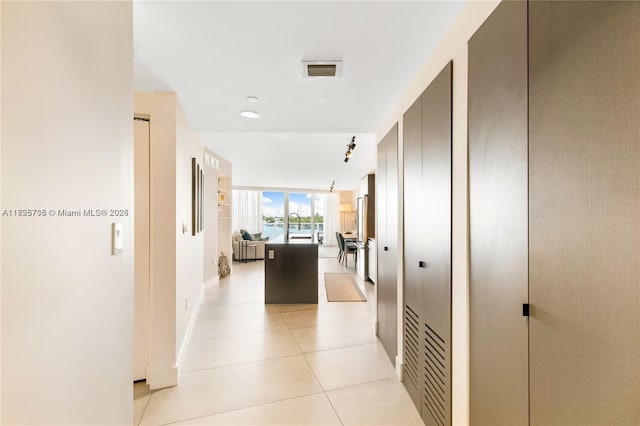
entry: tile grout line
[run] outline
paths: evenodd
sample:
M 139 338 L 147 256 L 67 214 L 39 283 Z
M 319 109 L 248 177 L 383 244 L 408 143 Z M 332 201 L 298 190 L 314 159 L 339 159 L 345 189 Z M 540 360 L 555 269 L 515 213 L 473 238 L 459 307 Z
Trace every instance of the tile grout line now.
M 140 418 L 137 423 L 138 426 L 140 425 L 143 419 L 149 405 L 150 401 L 153 396 L 155 392 L 151 390 L 150 391 L 149 398 L 148 398 L 143 410 L 142 411 Z M 145 382 L 145 384 L 147 387 L 146 383 L 146 379 Z
M 277 330 L 258 332 L 254 332 L 243 334 L 230 335 L 218 337 L 214 337 L 194 340 L 193 337 L 189 344 L 193 343 L 212 342 L 212 341 L 232 339 L 238 339 L 256 336 L 259 335 L 282 333 L 287 331 L 283 329 L 281 330 Z
M 324 394 L 326 398 L 326 395 L 320 383 L 305 357 L 304 354 L 290 328 L 282 314 L 278 308 L 278 312 L 271 314 L 264 313 L 267 315 L 278 315 L 286 327 L 286 330 L 277 330 L 277 332 L 282 332 L 287 331 L 296 345 L 300 353 L 292 355 L 288 355 L 258 360 L 249 361 L 242 363 L 220 366 L 196 370 L 185 371 L 184 374 L 194 373 L 209 370 L 235 366 L 271 360 L 297 357 L 298 356 L 302 356 L 305 360 L 320 387 L 322 391 L 272 401 L 268 401 L 263 403 L 222 411 L 217 413 L 213 413 L 186 419 L 182 419 L 172 422 L 162 424 L 165 425 L 175 424 L 177 423 L 220 414 L 251 408 L 283 401 L 290 400 L 307 396 L 319 394 Z M 267 334 L 269 334 L 265 332 L 261 333 L 252 333 L 244 336 L 252 336 Z M 214 338 L 215 339 L 206 339 L 200 341 L 215 340 L 222 340 Z M 146 404 L 149 405 L 150 397 Z M 192 338 L 190 344 L 194 342 Z M 230 338 L 237 337 L 235 336 L 230 336 Z M 239 337 L 245 337 L 243 336 L 236 336 Z
M 372 317 L 366 318 L 359 318 L 342 321 L 325 323 L 321 324 L 317 324 L 314 326 L 295 327 L 290 329 L 293 330 L 315 329 L 333 326 L 337 326 L 347 324 L 361 323 L 371 321 Z
M 335 388 L 325 391 L 326 392 L 324 393 L 337 391 L 351 388 L 359 386 L 366 385 L 374 383 L 379 382 L 390 380 L 395 380 L 396 376 L 395 375 L 389 377 L 377 379 L 360 383 L 358 383 L 346 386 L 343 386 Z M 402 383 L 400 382 L 398 381 L 398 383 Z
M 322 390 L 322 392 L 332 408 L 341 425 L 344 426 L 344 423 L 341 418 L 335 407 L 329 397 L 324 387 L 318 377 L 316 373 L 310 364 L 305 353 L 302 350 L 295 336 L 292 331 L 292 329 L 288 328 L 289 332 L 296 343 L 306 363 L 313 375 Z M 287 326 L 288 327 L 288 323 Z
M 344 426 L 344 423 L 341 418 L 334 405 L 326 391 L 323 393 L 325 397 L 331 406 L 335 413 L 342 426 Z
M 202 372 L 219 369 L 239 366 L 263 362 L 272 361 L 280 359 L 290 358 L 295 356 L 304 355 L 302 352 L 298 354 L 293 354 L 277 356 L 267 358 L 252 360 L 231 364 L 215 366 L 203 368 L 195 370 L 191 370 L 185 371 L 180 374 L 188 374 Z
M 303 355 L 303 353 L 287 325 L 283 318 L 281 318 L 287 328 L 282 330 L 278 330 L 270 332 L 256 333 L 250 334 L 248 335 L 232 336 L 224 338 L 201 340 L 195 342 L 209 342 L 218 340 L 231 339 L 235 337 L 241 338 L 254 336 L 289 332 L 290 335 L 300 351 L 300 354 L 294 354 L 270 357 L 266 358 L 251 360 L 230 364 L 209 367 L 192 370 L 187 371 L 183 370 L 180 375 L 186 374 L 190 374 L 204 371 L 237 366 L 254 363 L 269 361 L 277 359 L 282 359 L 300 355 Z M 193 340 L 188 344 L 194 343 Z M 282 315 L 278 313 L 273 315 Z
M 309 354 L 322 353 L 337 350 L 357 347 L 375 344 L 378 342 L 374 340 L 374 341 L 370 342 L 354 344 L 350 345 L 342 346 L 331 348 L 324 349 L 313 351 L 306 352 L 302 352 L 304 356 L 305 355 Z
M 378 339 L 374 339 L 374 341 L 372 342 L 356 345 L 329 349 L 307 353 L 303 352 L 301 346 L 300 349 L 306 362 L 318 382 L 323 390 L 325 397 L 331 406 L 340 422 L 340 424 L 344 426 L 344 423 L 327 392 L 371 383 L 383 380 L 387 380 L 390 378 L 379 379 L 371 381 L 329 390 L 326 390 L 322 384 L 311 366 L 307 357 L 307 354 L 325 352 L 332 350 L 362 346 L 369 344 L 376 344 Z M 297 328 L 300 329 L 317 329 L 322 326 L 327 325 L 334 325 L 351 323 L 362 322 L 366 320 L 359 320 L 357 321 L 340 322 L 333 324 L 324 324 L 320 325 L 316 324 L 315 327 L 309 327 Z M 285 318 L 285 322 L 289 330 L 297 345 L 300 346 L 295 336 L 292 331 L 293 329 L 289 325 Z
M 324 394 L 324 392 L 314 392 L 310 393 L 271 401 L 262 402 L 254 405 L 250 405 L 242 407 L 230 409 L 222 411 L 184 419 L 177 420 L 172 422 L 159 424 L 156 426 L 165 426 L 207 417 L 219 415 L 232 412 L 246 410 L 251 408 L 263 406 L 280 402 L 282 402 L 310 396 Z
M 351 324 L 361 322 L 369 321 L 372 319 L 370 318 L 366 319 L 360 319 L 344 321 L 325 323 L 327 324 L 317 324 L 314 326 L 309 327 L 309 326 L 302 327 L 298 327 L 290 328 L 291 330 L 310 329 L 316 329 L 319 327 L 332 326 L 336 326 L 346 324 Z M 287 326 L 289 327 L 289 325 L 287 322 Z M 285 320 L 285 324 L 286 322 L 286 318 Z
M 320 391 L 291 397 L 244 406 L 214 413 L 201 415 L 186 419 L 177 420 L 161 424 L 173 424 L 231 412 L 244 410 L 276 403 L 284 401 L 291 400 L 323 394 L 326 399 L 329 403 L 341 425 L 345 425 L 328 394 L 328 393 L 339 390 L 392 379 L 392 377 L 378 379 L 341 387 L 329 390 L 325 389 L 311 365 L 307 355 L 335 350 L 350 348 L 369 345 L 378 343 L 378 339 L 374 338 L 372 342 L 361 343 L 353 345 L 335 347 L 306 353 L 302 351 L 300 344 L 293 332 L 295 330 L 307 329 L 310 330 L 317 330 L 325 326 L 339 326 L 343 324 L 351 324 L 368 322 L 368 319 L 359 319 L 326 324 L 316 324 L 312 326 L 292 328 L 286 318 L 285 314 L 294 313 L 298 314 L 307 311 L 313 311 L 313 309 L 306 309 L 302 306 L 283 312 L 278 305 L 277 312 L 271 313 L 264 312 L 262 315 L 278 315 L 285 327 L 281 330 L 274 330 L 278 332 L 288 331 L 299 351 L 299 354 L 281 356 L 269 358 L 248 361 L 235 364 L 225 365 L 189 371 L 184 373 L 186 375 L 205 371 L 238 366 L 248 364 L 262 363 L 274 360 L 291 358 L 302 355 L 306 363 L 313 375 L 319 385 Z M 215 304 L 207 306 L 216 309 L 220 306 L 227 306 L 231 308 L 241 308 L 243 304 L 247 306 L 257 302 L 253 301 L 224 303 L 216 297 L 218 295 L 207 295 L 218 299 Z M 232 338 L 265 335 L 272 332 L 260 332 L 254 333 L 227 336 L 195 341 L 192 337 L 190 343 L 212 341 Z M 147 401 L 138 424 L 142 424 L 142 421 L 148 411 L 151 399 L 154 396 L 152 392 Z M 253 286 L 247 286 L 238 293 L 240 297 L 248 292 L 253 291 Z M 199 319 L 198 322 L 215 322 L 220 318 Z M 223 319 L 233 319 L 236 315 L 223 315 Z M 221 299 L 225 298 L 221 292 Z M 264 304 L 264 300 L 260 303 Z M 366 292 L 366 285 L 365 290 L 361 289 Z

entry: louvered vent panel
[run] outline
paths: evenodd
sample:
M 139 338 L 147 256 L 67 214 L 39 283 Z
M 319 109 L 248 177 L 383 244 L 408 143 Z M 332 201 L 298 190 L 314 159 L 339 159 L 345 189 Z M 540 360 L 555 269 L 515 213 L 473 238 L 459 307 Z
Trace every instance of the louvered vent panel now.
M 324 64 L 320 65 L 316 64 L 313 65 L 309 64 L 308 67 L 308 77 L 336 77 L 336 64 Z
M 424 345 L 425 363 L 424 374 L 423 401 L 424 407 L 430 414 L 433 419 L 440 425 L 446 425 L 446 382 L 445 341 L 427 324 L 425 324 Z
M 407 305 L 405 308 L 405 324 L 404 343 L 405 377 L 411 381 L 415 389 L 419 390 L 420 375 L 419 371 L 420 359 L 420 347 L 419 343 L 420 339 L 419 324 L 418 315 Z

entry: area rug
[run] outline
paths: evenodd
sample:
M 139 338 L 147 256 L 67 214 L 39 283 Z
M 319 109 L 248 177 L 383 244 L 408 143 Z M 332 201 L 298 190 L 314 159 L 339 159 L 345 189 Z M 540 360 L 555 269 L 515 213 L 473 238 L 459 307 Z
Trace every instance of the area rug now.
M 355 282 L 352 274 L 340 273 L 324 273 L 324 279 L 328 302 L 359 302 L 367 300 Z

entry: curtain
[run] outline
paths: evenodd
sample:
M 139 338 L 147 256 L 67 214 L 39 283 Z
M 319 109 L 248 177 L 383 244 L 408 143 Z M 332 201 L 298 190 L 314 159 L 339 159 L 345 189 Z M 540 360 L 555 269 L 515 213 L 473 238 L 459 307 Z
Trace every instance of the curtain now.
M 244 229 L 251 233 L 261 233 L 263 220 L 262 213 L 262 191 L 252 190 L 232 190 L 232 224 L 234 232 Z
M 337 242 L 335 232 L 340 231 L 339 210 L 339 194 L 330 193 L 326 195 L 325 209 L 323 213 L 324 219 L 324 245 L 329 246 L 337 246 Z

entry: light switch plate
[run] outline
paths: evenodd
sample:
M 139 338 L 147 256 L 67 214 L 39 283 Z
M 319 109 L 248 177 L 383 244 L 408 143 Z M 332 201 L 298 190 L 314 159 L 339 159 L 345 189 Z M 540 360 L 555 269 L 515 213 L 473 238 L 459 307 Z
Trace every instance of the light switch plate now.
M 123 248 L 123 223 L 112 223 L 112 255 L 115 255 L 121 252 Z
M 274 259 L 275 255 L 275 251 L 273 250 L 268 250 L 268 253 L 269 259 Z

